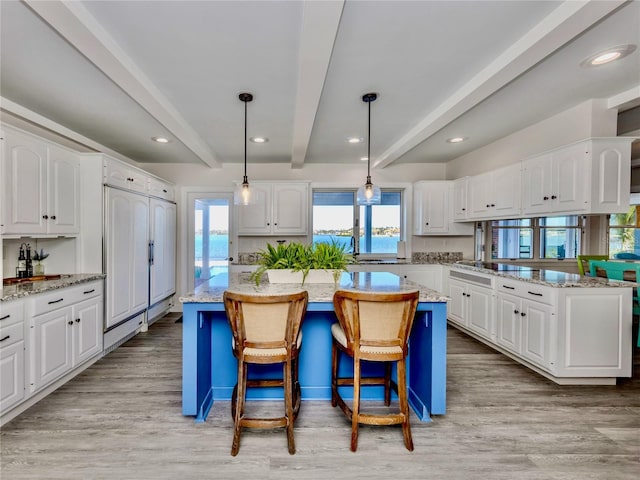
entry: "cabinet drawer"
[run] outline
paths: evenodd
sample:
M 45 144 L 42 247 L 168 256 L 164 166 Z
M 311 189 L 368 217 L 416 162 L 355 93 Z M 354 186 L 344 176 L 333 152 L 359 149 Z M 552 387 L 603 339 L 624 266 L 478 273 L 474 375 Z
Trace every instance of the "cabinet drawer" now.
M 5 323 L 0 323 L 0 349 L 6 347 L 24 339 L 24 326 L 23 322 L 7 325 L 3 324 Z
M 68 306 L 73 304 L 102 294 L 102 283 L 99 281 L 66 288 L 57 289 L 49 293 L 44 293 L 33 298 L 33 314 L 34 316 Z
M 496 281 L 496 288 L 497 292 L 506 293 L 517 296 L 521 298 L 550 305 L 554 305 L 555 292 L 552 288 L 532 283 L 526 282 L 509 281 L 504 279 L 498 278 Z
M 164 199 L 171 201 L 175 201 L 175 190 L 173 186 L 154 178 L 149 178 L 149 188 L 148 192 L 150 196 L 156 197 Z
M 22 322 L 24 318 L 23 308 L 24 302 L 20 300 L 16 301 L 0 302 L 0 328 L 7 326 L 11 324 Z

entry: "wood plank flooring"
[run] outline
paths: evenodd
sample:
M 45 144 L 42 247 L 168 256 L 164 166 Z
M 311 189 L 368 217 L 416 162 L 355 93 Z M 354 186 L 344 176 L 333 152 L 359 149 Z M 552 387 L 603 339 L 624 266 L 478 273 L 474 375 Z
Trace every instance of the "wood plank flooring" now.
M 454 329 L 449 328 L 447 414 L 425 425 L 413 418 L 414 453 L 404 450 L 400 427 L 362 427 L 356 454 L 349 451 L 350 427 L 340 410 L 331 408 L 329 402 L 303 402 L 295 433 L 297 454 L 288 455 L 284 430 L 244 430 L 238 457 L 230 457 L 232 426 L 229 402 L 216 403 L 208 420 L 203 425 L 181 415 L 181 323 L 175 323 L 176 314 L 170 314 L 93 366 L 5 426 L 0 434 L 0 476 L 2 480 L 33 479 L 290 479 L 371 479 L 393 477 L 411 479 L 635 480 L 640 478 L 640 356 L 636 348 L 634 377 L 608 387 L 558 386 Z M 252 408 L 271 410 L 281 407 L 276 402 L 253 403 Z

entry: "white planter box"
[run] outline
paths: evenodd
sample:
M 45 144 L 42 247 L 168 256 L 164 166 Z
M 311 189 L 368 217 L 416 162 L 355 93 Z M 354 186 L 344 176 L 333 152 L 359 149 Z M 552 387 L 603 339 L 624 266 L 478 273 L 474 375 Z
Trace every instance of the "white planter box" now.
M 280 283 L 303 284 L 303 273 L 299 271 L 294 272 L 293 270 L 285 269 L 271 269 L 267 271 L 268 278 L 270 283 Z M 307 276 L 304 280 L 304 283 L 335 283 L 337 278 L 339 280 L 341 271 L 316 269 L 318 270 L 310 270 Z

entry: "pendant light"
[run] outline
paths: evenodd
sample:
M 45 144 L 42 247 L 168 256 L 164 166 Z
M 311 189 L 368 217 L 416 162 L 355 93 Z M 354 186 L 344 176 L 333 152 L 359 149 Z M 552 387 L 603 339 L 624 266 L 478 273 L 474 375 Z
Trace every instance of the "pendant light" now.
M 371 156 L 370 152 L 371 136 L 371 103 L 377 99 L 377 93 L 368 93 L 362 96 L 362 100 L 368 104 L 368 128 L 367 141 L 368 145 L 367 150 L 367 172 L 366 183 L 357 190 L 357 201 L 358 205 L 372 205 L 381 203 L 381 191 L 379 187 L 373 185 L 371 181 L 370 168 L 370 162 Z
M 234 204 L 239 205 L 248 205 L 252 203 L 251 193 L 247 175 L 247 103 L 253 101 L 253 95 L 249 93 L 240 93 L 239 98 L 244 104 L 244 174 L 242 183 L 236 187 L 234 194 Z

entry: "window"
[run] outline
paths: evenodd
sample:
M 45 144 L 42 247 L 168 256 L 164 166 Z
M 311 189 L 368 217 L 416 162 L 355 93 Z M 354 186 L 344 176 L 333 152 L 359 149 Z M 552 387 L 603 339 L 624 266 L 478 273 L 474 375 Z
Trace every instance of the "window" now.
M 356 190 L 313 190 L 313 243 L 336 241 L 345 245 L 352 252 L 364 254 L 395 254 L 397 250 L 397 242 L 401 240 L 402 194 L 401 190 L 383 190 L 381 204 L 369 206 L 356 206 Z M 357 242 L 353 232 L 358 232 Z
M 612 214 L 609 218 L 608 234 L 609 242 L 609 255 L 613 258 L 625 258 L 629 259 L 640 258 L 640 228 L 638 228 L 637 207 L 633 205 L 626 214 Z
M 491 221 L 491 259 L 541 259 L 576 258 L 580 251 L 580 245 L 582 230 L 581 218 L 577 216 L 563 216 L 532 219 L 501 220 Z

